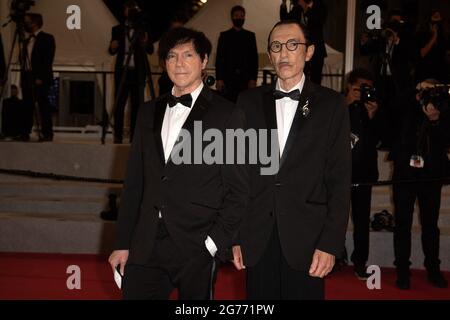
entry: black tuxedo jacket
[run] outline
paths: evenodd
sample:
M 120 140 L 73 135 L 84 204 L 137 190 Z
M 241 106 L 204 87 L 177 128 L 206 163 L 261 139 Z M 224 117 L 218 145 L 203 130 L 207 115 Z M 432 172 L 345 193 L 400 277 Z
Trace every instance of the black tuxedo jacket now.
M 126 28 L 124 24 L 120 24 L 112 28 L 112 33 L 111 42 L 115 41 L 119 41 L 119 47 L 115 50 L 107 49 L 111 55 L 117 55 L 115 66 L 115 71 L 116 81 L 120 80 L 122 74 L 122 70 L 125 62 L 126 56 Z M 145 66 L 145 59 L 147 59 L 147 54 L 153 54 L 154 49 L 152 44 L 150 40 L 146 46 L 143 48 L 137 39 L 137 45 L 135 49 L 134 56 L 134 61 L 136 68 L 137 73 L 138 81 L 144 82 L 147 75 L 147 72 Z
M 348 221 L 351 179 L 351 155 L 349 115 L 343 98 L 336 92 L 316 85 L 307 80 L 304 86 L 300 101 L 280 163 L 280 168 L 277 175 L 269 176 L 260 175 L 261 164 L 250 165 L 250 198 L 248 210 L 242 222 L 236 241 L 241 246 L 244 264 L 251 267 L 257 263 L 265 250 L 275 223 L 277 223 L 283 253 L 291 267 L 298 270 L 309 270 L 314 251 L 318 249 L 336 256 L 342 252 Z M 248 127 L 258 129 L 277 129 L 275 100 L 273 96 L 274 85 L 249 90 L 240 95 L 237 105 L 245 111 Z M 310 113 L 303 117 L 302 108 L 308 101 Z
M 145 264 L 150 257 L 155 241 L 159 211 L 162 216 L 171 237 L 182 252 L 189 256 L 207 250 L 204 242 L 209 234 L 218 249 L 217 256 L 223 260 L 229 257 L 233 236 L 236 232 L 247 203 L 248 193 L 248 182 L 247 171 L 244 165 L 198 164 L 189 164 L 175 165 L 170 158 L 165 165 L 161 134 L 161 130 L 166 109 L 167 94 L 141 107 L 128 165 L 127 174 L 119 212 L 116 250 L 130 250 L 129 263 Z M 202 121 L 203 131 L 214 128 L 224 133 L 226 129 L 242 128 L 245 124 L 244 114 L 232 104 L 205 87 L 198 98 L 183 128 L 188 130 L 194 138 L 194 121 Z M 194 143 L 191 143 L 191 157 L 194 156 Z
M 43 81 L 43 85 L 47 87 L 51 86 L 53 79 L 53 64 L 55 55 L 56 47 L 55 40 L 53 35 L 41 31 L 36 37 L 31 57 L 28 57 L 31 59 L 32 75 L 34 80 L 39 79 Z M 28 41 L 26 41 L 24 46 L 24 50 L 27 50 L 28 45 Z

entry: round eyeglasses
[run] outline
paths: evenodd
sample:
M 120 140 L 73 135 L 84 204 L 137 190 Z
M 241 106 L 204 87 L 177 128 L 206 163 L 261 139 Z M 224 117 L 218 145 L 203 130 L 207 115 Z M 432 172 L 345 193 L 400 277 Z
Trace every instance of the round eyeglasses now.
M 307 46 L 308 44 L 306 43 L 293 41 L 289 41 L 285 43 L 281 43 L 277 41 L 275 41 L 270 44 L 269 49 L 274 53 L 278 53 L 282 51 L 283 44 L 284 45 L 285 45 L 288 51 L 296 51 L 299 45 L 303 45 Z

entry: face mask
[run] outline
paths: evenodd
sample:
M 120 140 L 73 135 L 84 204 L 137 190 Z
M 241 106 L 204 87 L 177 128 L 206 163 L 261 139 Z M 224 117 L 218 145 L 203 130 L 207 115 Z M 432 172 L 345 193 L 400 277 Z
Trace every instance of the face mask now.
M 242 28 L 245 22 L 245 19 L 233 19 L 233 25 L 237 28 Z

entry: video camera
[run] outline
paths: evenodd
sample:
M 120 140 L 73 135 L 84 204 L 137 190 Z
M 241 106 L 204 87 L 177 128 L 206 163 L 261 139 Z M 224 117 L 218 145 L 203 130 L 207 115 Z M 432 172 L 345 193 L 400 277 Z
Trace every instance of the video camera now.
M 17 23 L 18 22 L 23 22 L 23 19 L 28 11 L 32 8 L 31 7 L 35 5 L 35 0 L 13 0 L 10 7 L 10 12 L 11 10 L 10 16 L 13 21 Z
M 438 110 L 442 113 L 449 110 L 450 92 L 450 85 L 446 84 L 437 84 L 431 87 L 422 89 L 418 91 L 419 96 L 421 105 L 426 107 L 430 103 Z

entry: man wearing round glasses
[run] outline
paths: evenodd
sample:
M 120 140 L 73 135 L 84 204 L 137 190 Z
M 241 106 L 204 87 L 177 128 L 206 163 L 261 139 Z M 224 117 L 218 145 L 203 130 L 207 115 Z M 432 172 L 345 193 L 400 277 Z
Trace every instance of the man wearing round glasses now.
M 306 28 L 295 21 L 284 21 L 276 24 L 269 36 L 268 54 L 279 78 L 274 84 L 249 90 L 240 95 L 237 105 L 245 111 L 248 128 L 276 130 L 277 134 L 275 141 L 267 141 L 267 150 L 272 150 L 271 146 L 276 143 L 280 159 L 278 174 L 270 176 L 259 175 L 264 163 L 249 166 L 250 184 L 250 201 L 233 248 L 234 263 L 237 269 L 247 269 L 247 298 L 252 299 L 293 299 L 297 300 L 310 299 L 319 300 L 324 298 L 324 278 L 332 270 L 336 256 L 343 251 L 348 220 L 350 196 L 351 170 L 350 131 L 348 111 L 340 94 L 312 83 L 304 74 L 305 62 L 310 60 L 314 53 L 314 46 L 309 44 Z

